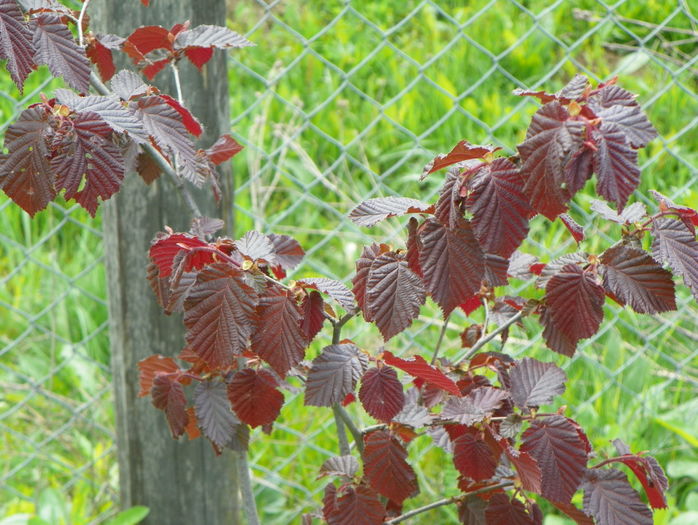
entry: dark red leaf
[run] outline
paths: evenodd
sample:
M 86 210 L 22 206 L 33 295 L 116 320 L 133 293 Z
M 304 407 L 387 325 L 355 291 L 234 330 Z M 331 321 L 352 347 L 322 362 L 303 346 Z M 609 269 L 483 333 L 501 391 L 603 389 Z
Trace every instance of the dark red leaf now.
M 356 307 L 354 295 L 342 282 L 327 278 L 305 278 L 297 282 L 299 286 L 312 288 L 328 295 L 342 306 L 346 311 L 354 311 Z
M 230 159 L 242 150 L 245 147 L 240 144 L 229 134 L 225 134 L 220 136 L 218 140 L 210 147 L 206 151 L 210 161 L 217 165 L 219 165 Z
M 371 321 L 371 317 L 368 308 L 368 302 L 366 296 L 366 287 L 371 266 L 374 260 L 380 255 L 390 250 L 388 245 L 374 243 L 370 246 L 364 247 L 361 256 L 356 262 L 356 274 L 353 280 L 353 292 L 359 307 L 362 311 L 366 321 Z
M 476 167 L 462 175 L 461 170 L 450 168 L 446 175 L 445 181 L 439 193 L 439 198 L 436 204 L 434 214 L 437 219 L 443 224 L 453 229 L 459 221 L 464 217 L 464 212 L 465 200 L 461 193 L 462 188 L 465 176 L 473 171 L 477 172 L 480 167 Z
M 398 440 L 385 430 L 378 430 L 364 436 L 364 449 L 362 456 L 364 467 L 364 475 L 372 488 L 395 503 L 401 504 L 404 500 L 419 493 L 416 475 L 411 466 L 406 462 L 407 452 Z
M 377 326 L 386 341 L 409 327 L 418 315 L 421 305 L 425 303 L 426 293 L 419 276 L 410 270 L 406 261 L 403 256 L 391 251 L 383 254 L 374 259 L 369 272 L 366 288 L 367 309 L 371 319 Z
M 448 154 L 441 154 L 436 157 L 428 164 L 424 168 L 421 179 L 425 178 L 429 174 L 457 163 L 472 159 L 480 159 L 501 149 L 500 147 L 475 145 L 471 144 L 467 141 L 463 140 L 456 145 Z
M 63 77 L 66 82 L 77 91 L 86 93 L 89 89 L 90 64 L 83 49 L 77 45 L 72 34 L 66 25 L 62 23 L 59 17 L 51 14 L 43 14 L 33 19 L 34 32 L 33 37 L 33 42 L 36 52 L 34 58 L 37 64 L 44 64 L 48 66 L 52 74 L 57 77 Z
M 430 213 L 433 209 L 432 205 L 414 199 L 403 197 L 386 197 L 370 199 L 365 201 L 360 204 L 350 212 L 349 217 L 354 223 L 360 226 L 369 227 L 373 226 L 379 222 L 391 217 L 399 216 L 411 213 Z
M 116 72 L 116 68 L 113 59 L 112 50 L 102 44 L 98 38 L 91 38 L 88 42 L 85 52 L 90 61 L 97 66 L 98 70 L 103 81 L 108 82 Z
M 242 272 L 221 263 L 215 263 L 204 268 L 198 275 L 196 284 L 192 287 L 184 303 L 184 323 L 187 329 L 186 338 L 190 348 L 202 359 L 211 366 L 224 368 L 232 365 L 234 356 L 242 353 L 246 347 L 256 316 L 255 307 L 258 300 L 256 292 L 247 283 Z
M 240 240 L 235 241 L 235 245 L 241 254 L 253 261 L 263 261 L 274 264 L 276 258 L 274 252 L 271 240 L 265 235 L 257 231 L 247 231 Z
M 349 343 L 326 346 L 318 357 L 313 360 L 312 365 L 307 377 L 305 395 L 305 404 L 313 406 L 331 406 L 342 402 L 348 394 L 352 393 L 368 365 L 368 357 L 356 345 Z
M 498 158 L 493 163 L 483 166 L 468 182 L 469 194 L 465 205 L 472 215 L 471 224 L 483 251 L 507 258 L 517 249 L 528 234 L 528 218 L 532 212 L 526 196 L 523 192 L 524 180 L 515 165 L 508 158 Z
M 474 312 L 481 307 L 483 303 L 482 298 L 478 295 L 474 295 L 468 299 L 458 306 L 465 312 L 466 315 L 470 316 Z
M 311 342 L 322 328 L 325 319 L 324 312 L 324 302 L 321 295 L 315 291 L 311 291 L 303 300 L 301 306 L 302 313 L 301 330 L 306 341 Z
M 358 461 L 353 455 L 346 455 L 344 456 L 332 457 L 325 461 L 321 467 L 318 478 L 329 476 L 337 476 L 352 479 L 360 467 Z
M 425 283 L 434 300 L 442 309 L 444 316 L 448 315 L 458 306 L 478 291 L 484 274 L 484 257 L 477 241 L 474 236 L 469 222 L 461 218 L 453 229 L 447 228 L 435 219 L 428 219 L 420 233 L 420 240 L 422 247 L 420 254 L 420 265 L 423 271 Z
M 323 514 L 329 525 L 380 525 L 384 523 L 385 514 L 385 510 L 374 491 L 363 485 L 356 486 L 350 485 L 344 488 L 342 495 L 335 500 L 333 505 L 328 505 L 327 500 L 323 510 Z M 326 492 L 325 500 L 331 498 Z
M 529 453 L 520 451 L 515 449 L 508 444 L 507 440 L 503 438 L 499 440 L 500 445 L 506 445 L 502 447 L 506 455 L 510 462 L 515 468 L 523 489 L 532 492 L 541 494 L 542 472 L 537 462 Z
M 504 494 L 494 494 L 490 500 L 485 513 L 487 525 L 536 525 L 523 503 L 516 499 L 512 498 L 511 500 Z
M 589 257 L 585 252 L 576 252 L 563 255 L 543 265 L 540 272 L 534 272 L 541 276 L 536 281 L 536 286 L 540 288 L 545 288 L 551 279 L 560 272 L 565 265 L 570 264 L 583 266 L 587 264 Z
M 566 211 L 566 204 L 571 196 L 568 190 L 563 189 L 565 167 L 582 146 L 584 126 L 582 122 L 570 119 L 569 113 L 559 102 L 553 101 L 540 108 L 533 117 L 524 142 L 517 147 L 522 160 L 521 173 L 525 180 L 524 191 L 528 196 L 532 208 L 552 220 Z
M 481 481 L 486 480 L 494 476 L 497 465 L 497 458 L 488 444 L 476 434 L 467 432 L 453 440 L 454 450 L 454 454 L 453 458 L 454 464 L 460 473 L 476 481 Z
M 161 167 L 159 165 L 148 153 L 139 153 L 137 159 L 136 169 L 146 185 L 149 185 L 159 178 L 162 173 Z
M 201 71 L 203 67 L 213 56 L 213 49 L 204 47 L 189 47 L 184 50 L 185 56 Z
M 172 274 L 175 257 L 183 250 L 199 247 L 207 247 L 207 243 L 195 237 L 185 234 L 178 233 L 176 234 L 170 234 L 155 241 L 150 248 L 149 253 L 150 258 L 157 266 L 159 270 L 159 277 L 164 278 L 168 277 Z M 183 269 L 188 272 L 194 269 L 200 269 L 214 261 L 212 252 L 201 251 L 193 254 L 187 257 L 187 263 Z
M 597 523 L 604 525 L 652 525 L 654 521 L 650 510 L 641 500 L 638 494 L 627 481 L 627 476 L 621 471 L 614 469 L 593 469 L 588 471 L 583 487 L 584 491 L 584 512 L 594 517 Z
M 164 411 L 173 437 L 175 440 L 184 433 L 188 420 L 188 416 L 186 410 L 186 400 L 182 386 L 177 380 L 177 374 L 157 374 L 153 380 L 152 393 L 152 401 L 154 406 L 159 409 Z
M 451 397 L 444 406 L 442 412 L 442 417 L 470 426 L 480 422 L 490 416 L 509 398 L 509 394 L 504 390 L 497 388 L 484 386 L 472 389 L 465 397 Z
M 601 118 L 604 122 L 611 123 L 619 127 L 628 140 L 629 144 L 634 148 L 644 147 L 650 141 L 657 137 L 657 132 L 647 118 L 635 99 L 635 95 L 616 85 L 608 85 L 600 90 L 597 95 L 590 98 L 589 105 L 596 115 Z
M 559 217 L 567 229 L 572 235 L 576 242 L 579 243 L 584 240 L 585 236 L 583 227 L 576 222 L 572 217 L 565 213 L 562 213 Z
M 577 490 L 582 480 L 586 466 L 587 456 L 585 445 L 574 425 L 564 417 L 558 415 L 534 420 L 522 436 L 523 443 L 520 450 L 529 454 L 537 461 L 542 473 L 541 494 L 551 501 L 569 503 L 572 496 Z
M 172 284 L 169 293 L 168 299 L 163 308 L 166 314 L 169 315 L 174 312 L 183 312 L 184 306 L 184 302 L 188 296 L 189 293 L 196 283 L 197 277 L 197 272 L 182 272 L 176 282 Z
M 500 286 L 504 286 L 508 284 L 508 272 L 509 260 L 499 255 L 488 253 L 484 253 L 484 273 L 483 280 L 493 287 Z
M 607 461 L 615 461 L 623 463 L 631 469 L 643 486 L 648 498 L 648 500 L 652 508 L 667 508 L 667 503 L 664 493 L 668 487 L 668 481 L 663 470 L 654 457 L 647 455 L 633 454 L 627 445 L 617 438 L 613 443 L 621 457 L 613 458 Z
M 194 404 L 199 425 L 207 438 L 221 449 L 235 437 L 236 429 L 240 422 L 232 411 L 228 397 L 226 384 L 220 381 L 211 379 L 207 381 L 203 381 L 197 385 L 194 391 Z
M 419 261 L 419 254 L 421 248 L 418 235 L 418 229 L 419 223 L 416 218 L 412 217 L 409 221 L 407 226 L 408 232 L 408 237 L 406 245 L 407 250 L 405 256 L 409 268 L 416 274 L 422 277 L 423 273 Z
M 182 122 L 189 133 L 199 138 L 204 130 L 198 120 L 194 117 L 188 109 L 183 106 L 176 100 L 170 96 L 165 94 L 161 94 L 160 97 L 180 114 Z
M 303 259 L 305 252 L 297 241 L 291 237 L 286 235 L 272 234 L 266 236 L 271 242 L 276 264 L 285 270 L 290 270 L 296 267 Z
M 185 49 L 194 47 L 235 48 L 254 46 L 255 44 L 251 42 L 241 35 L 225 27 L 212 25 L 200 25 L 190 30 L 183 31 L 178 35 L 175 41 L 174 49 Z
M 589 86 L 589 80 L 585 75 L 577 74 L 556 94 L 559 97 L 573 100 L 582 97 L 582 96 Z
M 679 205 L 675 203 L 667 197 L 654 190 L 649 190 L 649 192 L 658 203 L 659 205 L 660 211 L 665 212 L 666 211 L 678 213 L 680 219 L 684 222 L 691 232 L 695 231 L 695 226 L 698 226 L 698 211 L 686 206 Z
M 50 201 L 57 195 L 54 186 L 54 176 L 50 168 L 48 160 L 49 152 L 45 142 L 50 129 L 48 123 L 48 114 L 44 107 L 36 106 L 23 111 L 15 122 L 6 129 L 4 146 L 9 152 L 0 164 L 0 183 L 3 190 L 14 202 L 32 216 L 37 212 L 45 208 Z
M 456 396 L 460 396 L 460 390 L 454 381 L 449 378 L 434 366 L 428 364 L 421 356 L 417 355 L 411 359 L 407 360 L 396 357 L 389 351 L 384 351 L 382 358 L 386 364 L 394 366 L 408 373 L 413 376 L 421 379 L 435 387 L 450 393 Z
M 607 291 L 611 292 L 622 304 L 629 304 L 636 312 L 653 314 L 676 309 L 675 296 L 675 287 L 671 273 L 664 269 L 646 252 L 622 244 L 618 244 L 605 251 L 601 257 L 603 273 L 603 284 Z
M 595 280 L 592 274 L 584 271 L 578 266 L 573 264 L 567 264 L 547 283 L 545 297 L 550 317 L 556 328 L 570 340 L 576 344 L 578 340 L 590 337 L 596 333 L 603 318 L 603 305 L 605 297 L 604 289 Z
M 380 368 L 371 368 L 365 372 L 362 379 L 362 384 L 359 393 L 359 398 L 366 411 L 370 415 L 376 419 L 384 422 L 388 422 L 401 412 L 405 402 L 405 398 L 402 385 L 398 379 L 397 374 L 394 369 L 388 366 L 384 366 Z
M 524 358 L 513 366 L 509 371 L 511 382 L 511 397 L 515 404 L 521 408 L 530 407 L 538 407 L 552 403 L 555 396 L 560 395 L 565 391 L 565 382 L 567 378 L 563 370 L 552 363 L 545 363 L 532 358 Z
M 0 4 L 0 58 L 7 60 L 7 68 L 13 81 L 22 93 L 23 85 L 30 72 L 37 67 L 34 61 L 35 48 L 32 41 L 33 35 L 26 23 L 22 12 L 16 2 L 12 0 L 3 0 Z
M 558 329 L 550 313 L 549 308 L 544 307 L 540 317 L 540 321 L 544 328 L 542 335 L 546 342 L 546 345 L 552 350 L 556 352 L 569 357 L 573 356 L 576 350 L 577 340 L 573 339 Z
M 698 243 L 695 236 L 681 220 L 661 217 L 652 221 L 652 232 L 654 236 L 652 251 L 654 258 L 669 265 L 675 273 L 682 276 L 686 285 L 691 289 L 694 297 L 698 299 Z
M 169 374 L 180 371 L 180 369 L 176 362 L 171 358 L 155 354 L 138 362 L 139 374 L 139 380 L 140 390 L 137 397 L 143 397 L 150 394 L 155 376 L 159 373 Z
M 591 177 L 593 169 L 594 150 L 586 143 L 583 148 L 577 151 L 572 157 L 565 167 L 564 180 L 567 185 L 567 190 L 571 196 L 583 188 L 586 183 Z
M 170 31 L 162 26 L 141 26 L 134 31 L 126 40 L 136 48 L 142 55 L 146 55 L 152 51 L 159 49 L 173 50 Z
M 279 288 L 267 295 L 260 298 L 258 311 L 259 319 L 256 330 L 252 337 L 252 351 L 268 362 L 275 371 L 283 377 L 288 371 L 302 360 L 307 343 L 301 331 L 300 326 L 302 315 L 293 293 Z
M 255 370 L 247 368 L 237 372 L 228 386 L 228 397 L 237 416 L 244 422 L 253 427 L 261 426 L 273 423 L 278 416 L 284 401 L 284 396 L 277 388 L 277 382 L 273 375 L 267 370 Z
M 467 327 L 460 335 L 461 339 L 461 344 L 463 348 L 469 348 L 473 346 L 481 338 L 482 334 L 482 324 L 472 324 Z
M 639 184 L 640 170 L 637 161 L 637 151 L 631 148 L 626 141 L 626 135 L 619 126 L 608 122 L 603 122 L 600 126 L 592 131 L 592 137 L 597 149 L 594 155 L 593 167 L 598 179 L 597 186 L 597 193 L 606 199 L 616 203 L 618 211 L 622 211 L 630 195 Z

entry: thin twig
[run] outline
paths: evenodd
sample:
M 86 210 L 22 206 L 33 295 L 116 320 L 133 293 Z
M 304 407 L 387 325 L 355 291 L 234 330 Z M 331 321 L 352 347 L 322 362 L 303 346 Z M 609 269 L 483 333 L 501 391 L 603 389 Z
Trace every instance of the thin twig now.
M 180 104 L 184 105 L 183 97 L 180 78 L 179 70 L 175 62 L 171 62 L 171 66 L 173 73 L 174 80 L 177 93 L 177 99 Z
M 338 438 L 339 443 L 340 455 L 350 455 L 350 447 L 346 433 L 345 427 L 340 411 L 339 412 L 340 405 L 336 404 L 332 406 Z
M 655 29 L 659 28 L 662 31 L 691 35 L 695 35 L 694 31 L 686 29 L 660 25 L 645 21 L 626 17 L 614 14 L 612 17 L 621 22 L 625 22 L 629 23 L 650 29 Z M 605 18 L 598 15 L 592 11 L 580 9 L 573 9 L 573 17 L 579 20 L 584 20 L 592 22 L 599 22 L 605 20 Z
M 247 519 L 248 525 L 260 525 L 251 479 L 249 466 L 248 464 L 246 451 L 236 451 L 237 458 L 238 474 L 243 510 Z
M 178 192 L 181 194 L 193 218 L 203 216 L 191 193 L 180 176 L 176 172 L 166 158 L 162 156 L 158 150 L 148 142 L 140 145 L 153 159 L 161 170 L 169 176 Z M 90 77 L 91 84 L 99 94 L 106 96 L 113 94 L 97 76 L 94 72 L 91 72 Z
M 335 410 L 335 414 L 339 415 L 343 422 L 349 430 L 356 444 L 358 450 L 362 453 L 363 451 L 363 433 L 358 428 L 347 411 L 341 405 L 337 404 L 338 405 L 334 405 L 333 410 Z
M 513 485 L 513 482 L 509 481 L 486 487 L 461 495 L 440 500 L 418 508 L 408 512 L 402 515 L 387 521 L 386 524 L 396 524 L 422 513 L 439 507 L 460 502 L 469 496 L 473 496 L 507 487 Z
M 340 340 L 341 336 L 341 330 L 344 325 L 357 314 L 355 311 L 348 312 L 337 321 L 333 321 L 333 325 L 332 344 L 338 344 Z
M 450 317 L 451 314 L 449 313 L 444 320 L 444 322 L 437 341 L 432 358 L 430 364 L 434 365 L 438 357 L 440 347 L 444 338 L 445 332 L 446 332 Z
M 83 21 L 86 13 L 87 8 L 91 0 L 84 0 L 83 4 L 81 8 L 79 16 L 77 20 L 78 41 L 80 47 L 84 47 Z
M 474 355 L 485 345 L 513 324 L 520 320 L 523 316 L 523 312 L 520 311 L 503 324 L 489 334 L 483 335 L 465 354 L 462 358 L 458 359 L 455 366 L 457 366 Z

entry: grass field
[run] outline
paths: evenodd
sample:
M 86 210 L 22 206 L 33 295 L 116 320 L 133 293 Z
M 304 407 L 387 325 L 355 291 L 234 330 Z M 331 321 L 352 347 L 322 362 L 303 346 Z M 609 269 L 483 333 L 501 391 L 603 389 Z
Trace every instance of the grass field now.
M 284 1 L 267 13 L 251 0 L 233 3 L 228 25 L 252 38 L 259 46 L 236 53 L 230 73 L 233 130 L 248 147 L 234 162 L 237 186 L 236 234 L 251 228 L 290 234 L 299 239 L 310 255 L 296 276 L 324 274 L 344 279 L 352 274 L 352 262 L 370 239 L 387 239 L 399 246 L 403 237 L 399 220 L 372 231 L 359 230 L 344 218 L 353 205 L 365 198 L 400 193 L 428 200 L 439 188 L 439 174 L 418 184 L 420 169 L 433 153 L 450 149 L 460 139 L 501 144 L 508 151 L 523 138 L 524 126 L 537 104 L 510 95 L 517 86 L 557 88 L 579 70 L 603 79 L 619 69 L 620 84 L 637 93 L 661 136 L 644 151 L 641 193 L 651 187 L 698 207 L 698 118 L 697 45 L 663 46 L 665 39 L 677 40 L 685 36 L 623 21 L 597 23 L 575 17 L 569 5 L 541 1 L 439 2 L 440 10 L 423 2 L 318 2 Z M 116 471 L 111 438 L 113 412 L 110 404 L 104 274 L 101 262 L 100 221 L 69 205 L 56 206 L 32 220 L 0 196 L 0 474 L 0 518 L 20 513 L 41 515 L 48 523 L 95 524 L 114 507 Z M 571 382 L 561 401 L 588 431 L 599 458 L 610 450 L 610 440 L 618 436 L 638 450 L 650 450 L 670 472 L 670 510 L 655 513 L 657 524 L 685 525 L 698 522 L 698 427 L 696 422 L 698 310 L 683 289 L 680 311 L 652 319 L 606 307 L 607 326 L 571 360 L 547 352 L 533 323 L 513 332 L 506 349 L 517 356 L 524 353 L 565 366 Z M 315 480 L 318 466 L 338 449 L 329 414 L 323 420 L 296 397 L 286 406 L 272 436 L 254 434 L 251 452 L 258 503 L 266 524 L 296 523 L 300 514 L 317 506 L 324 482 Z M 410 445 L 410 457 L 417 461 L 421 495 L 407 502 L 409 509 L 454 493 L 455 470 L 444 453 L 424 437 Z M 630 2 L 616 10 L 619 16 L 690 31 L 696 28 L 671 2 Z M 434 309 L 428 306 L 409 335 L 389 344 L 396 353 L 428 352 L 441 326 Z M 551 256 L 575 249 L 562 227 L 536 219 L 529 252 L 546 246 Z M 0 104 L 3 127 L 17 110 L 19 96 L 2 76 Z M 349 324 L 344 334 L 372 350 L 381 343 L 376 331 Z M 459 353 L 459 333 L 469 321 L 456 317 L 450 324 L 445 350 L 450 356 Z M 580 223 L 591 223 L 589 190 L 580 195 L 572 214 Z M 413 523 L 455 523 L 454 509 L 441 508 Z M 667 58 L 617 47 L 636 44 L 628 30 L 644 40 L 646 48 Z M 603 230 L 581 246 L 592 252 L 608 244 Z M 580 1 L 573 6 L 605 15 L 598 2 Z M 36 73 L 25 92 L 39 86 L 41 73 Z M 314 344 L 308 356 L 315 356 L 327 338 Z M 568 523 L 553 516 L 545 525 Z

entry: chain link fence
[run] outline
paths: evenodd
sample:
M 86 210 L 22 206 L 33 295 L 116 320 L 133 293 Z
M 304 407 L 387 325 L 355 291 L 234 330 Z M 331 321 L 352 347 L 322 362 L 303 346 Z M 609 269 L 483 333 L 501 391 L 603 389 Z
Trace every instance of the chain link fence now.
M 417 183 L 421 168 L 436 152 L 448 151 L 458 140 L 498 144 L 512 154 L 536 103 L 510 95 L 514 88 L 558 89 L 577 71 L 597 81 L 619 74 L 621 84 L 636 93 L 661 135 L 641 155 L 644 181 L 638 199 L 652 187 L 687 205 L 698 207 L 698 19 L 686 0 L 645 5 L 631 0 L 612 3 L 521 0 L 372 2 L 367 0 L 318 2 L 239 0 L 230 2 L 231 27 L 248 35 L 259 47 L 230 55 L 232 128 L 247 150 L 234 161 L 236 184 L 236 235 L 250 229 L 294 235 L 307 250 L 306 263 L 295 276 L 323 275 L 347 281 L 363 245 L 379 239 L 401 246 L 405 238 L 399 219 L 369 231 L 354 227 L 345 216 L 362 199 L 399 193 L 427 200 L 439 191 L 439 174 Z M 32 221 L 3 197 L 0 201 L 0 433 L 0 515 L 36 511 L 31 503 L 64 496 L 82 523 L 99 523 L 117 499 L 105 295 L 100 226 L 75 207 L 55 205 Z M 572 381 L 564 400 L 600 448 L 612 437 L 622 437 L 670 462 L 680 455 L 695 454 L 685 437 L 693 432 L 687 419 L 698 391 L 698 310 L 684 289 L 676 312 L 649 318 L 608 306 L 602 332 L 584 343 L 572 361 L 550 355 L 533 325 L 511 332 L 507 352 L 532 355 L 564 365 Z M 259 504 L 272 523 L 292 523 L 319 501 L 323 483 L 315 480 L 317 466 L 337 451 L 330 421 L 320 422 L 303 409 L 301 396 L 290 399 L 272 438 L 253 439 L 251 459 Z M 421 439 L 409 448 L 418 463 L 423 503 L 443 496 L 440 481 L 453 476 L 436 449 Z M 430 352 L 442 326 L 435 309 L 425 308 L 409 334 L 390 346 L 397 353 Z M 548 251 L 545 260 L 576 249 L 563 229 L 536 220 L 528 252 Z M 610 238 L 589 213 L 589 199 L 581 194 L 571 214 L 590 229 L 586 250 L 602 250 Z M 3 130 L 48 84 L 36 84 L 19 103 L 11 92 L 0 93 Z M 445 355 L 459 353 L 460 333 L 471 321 L 455 315 L 446 332 Z M 350 324 L 344 334 L 375 350 L 380 342 L 376 332 Z

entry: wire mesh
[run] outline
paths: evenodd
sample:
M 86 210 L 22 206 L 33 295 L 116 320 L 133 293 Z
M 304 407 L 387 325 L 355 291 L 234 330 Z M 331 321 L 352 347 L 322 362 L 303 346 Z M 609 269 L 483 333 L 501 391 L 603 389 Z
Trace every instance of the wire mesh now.
M 317 2 L 244 0 L 231 4 L 232 24 L 259 46 L 230 56 L 232 128 L 247 150 L 235 160 L 237 235 L 248 229 L 291 234 L 307 248 L 306 264 L 296 275 L 323 275 L 347 281 L 362 246 L 377 239 L 401 245 L 405 237 L 399 219 L 370 230 L 358 229 L 345 216 L 362 199 L 399 193 L 427 200 L 439 190 L 438 174 L 418 184 L 421 168 L 435 152 L 448 151 L 458 140 L 497 144 L 512 154 L 536 102 L 511 96 L 513 88 L 559 88 L 577 71 L 599 81 L 618 73 L 622 85 L 640 94 L 640 101 L 661 134 L 640 157 L 645 181 L 635 197 L 654 207 L 643 191 L 653 187 L 686 205 L 698 206 L 698 52 L 698 21 L 685 0 L 647 9 L 632 1 L 431 1 L 371 2 L 367 0 Z M 0 513 L 26 512 L 47 486 L 69 494 L 74 507 L 79 496 L 93 502 L 82 510 L 96 524 L 115 502 L 116 474 L 100 226 L 77 208 L 59 204 L 32 221 L 2 197 L 0 292 L 0 441 Z M 638 448 L 650 449 L 666 460 L 688 451 L 686 442 L 669 429 L 684 417 L 682 410 L 697 392 L 698 314 L 692 298 L 682 290 L 677 312 L 647 318 L 607 306 L 603 331 L 583 344 L 573 360 L 558 359 L 542 348 L 540 335 L 533 325 L 513 331 L 505 347 L 509 353 L 532 355 L 564 364 L 573 385 L 564 397 L 584 426 L 596 429 L 594 444 L 631 433 Z M 330 418 L 310 417 L 297 395 L 285 410 L 271 440 L 253 439 L 251 458 L 257 497 L 269 523 L 289 523 L 318 503 L 324 483 L 315 481 L 315 468 L 336 451 Z M 428 307 L 394 351 L 429 353 L 442 325 L 435 310 Z M 548 251 L 545 260 L 576 249 L 562 230 L 539 222 L 527 247 L 530 252 Z M 454 472 L 435 473 L 428 463 L 439 457 L 433 446 L 412 445 L 425 501 L 441 496 L 438 481 Z M 43 82 L 18 102 L 15 92 L 0 92 L 4 129 L 48 84 Z M 444 352 L 453 356 L 460 350 L 459 332 L 473 320 L 455 316 L 449 324 Z M 375 331 L 362 332 L 359 323 L 348 325 L 345 335 L 374 350 L 380 342 Z M 571 214 L 591 231 L 598 224 L 588 212 L 588 198 L 581 195 Z M 603 229 L 590 239 L 588 250 L 603 249 L 611 237 Z

